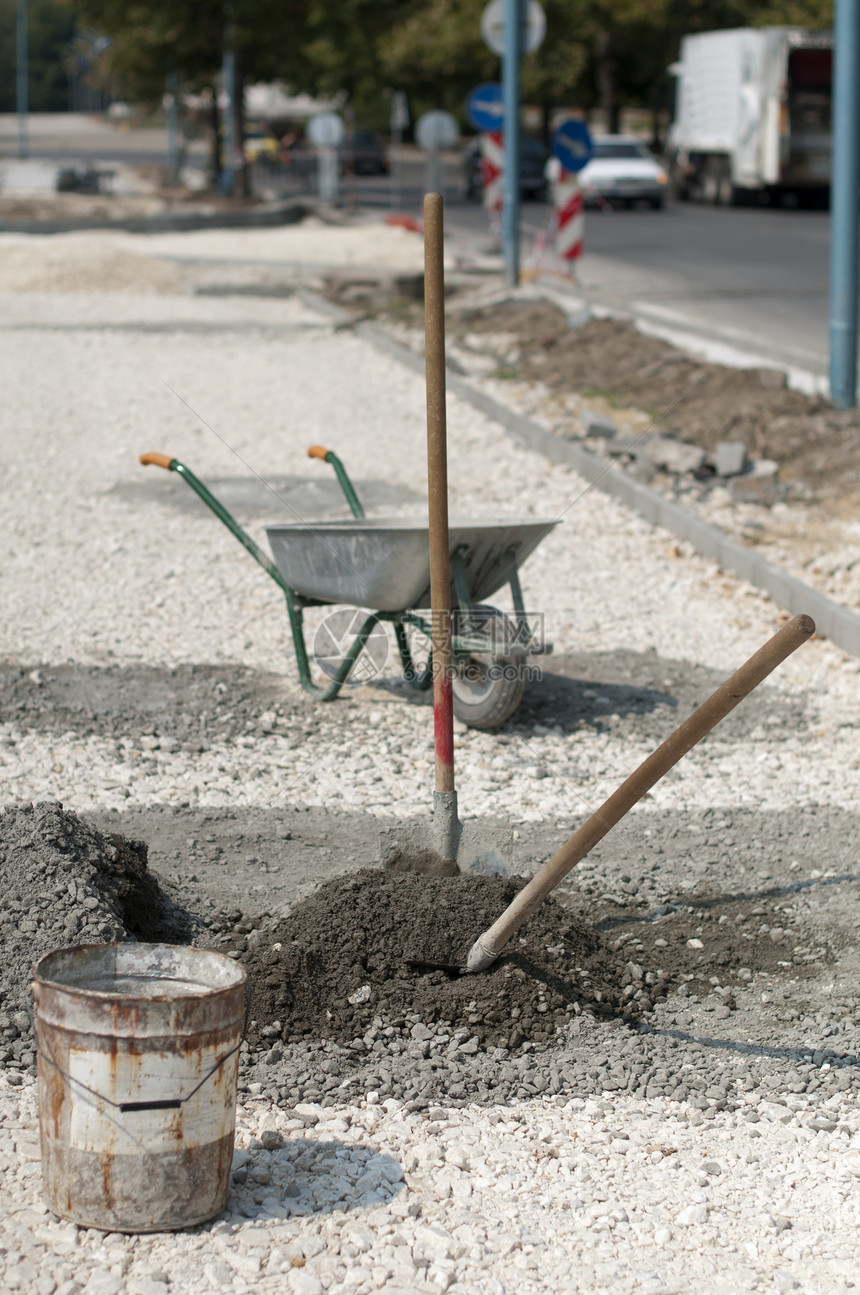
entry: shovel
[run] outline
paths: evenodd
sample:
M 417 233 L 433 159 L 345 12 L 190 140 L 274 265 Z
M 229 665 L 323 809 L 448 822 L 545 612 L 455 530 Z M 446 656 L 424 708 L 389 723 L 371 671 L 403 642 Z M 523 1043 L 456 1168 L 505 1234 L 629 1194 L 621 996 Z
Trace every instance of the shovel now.
M 515 898 L 494 924 L 481 934 L 470 949 L 463 973 L 485 971 L 497 960 L 507 943 L 538 906 L 583 857 L 589 852 L 647 791 L 772 671 L 815 632 L 812 618 L 802 614 L 794 617 L 755 653 L 648 757 L 539 871 Z
M 381 834 L 381 863 L 389 869 L 435 875 L 456 875 L 461 872 L 509 873 L 512 850 L 512 832 L 459 822 L 454 770 L 453 729 L 451 570 L 448 527 L 443 233 L 443 201 L 440 194 L 429 193 L 424 200 L 425 296 L 425 352 L 428 464 L 428 489 L 435 765 L 434 809 L 431 823 L 384 830 Z

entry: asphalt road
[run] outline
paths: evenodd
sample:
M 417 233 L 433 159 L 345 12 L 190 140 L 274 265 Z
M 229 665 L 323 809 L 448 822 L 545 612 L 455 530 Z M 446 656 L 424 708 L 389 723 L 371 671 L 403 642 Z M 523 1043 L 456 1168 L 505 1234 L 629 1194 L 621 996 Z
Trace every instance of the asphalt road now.
M 761 208 L 721 209 L 672 202 L 662 213 L 643 209 L 587 213 L 585 247 L 571 290 L 611 307 L 630 310 L 648 326 L 703 338 L 718 359 L 721 346 L 787 363 L 824 377 L 827 371 L 828 326 L 829 220 L 827 212 Z M 31 118 L 31 155 L 56 160 L 155 162 L 166 160 L 167 133 L 160 129 L 122 130 L 75 114 Z M 431 178 L 426 162 L 412 149 L 391 177 L 357 178 L 353 197 L 361 209 L 420 213 L 422 195 Z M 480 204 L 464 201 L 457 154 L 447 157 L 444 172 L 448 227 L 462 245 L 483 253 L 494 248 L 488 223 Z M 527 265 L 536 236 L 549 228 L 551 213 L 546 203 L 524 203 L 522 209 L 523 263 Z M 12 114 L 0 117 L 0 155 L 15 156 L 18 124 Z M 198 141 L 191 151 L 190 163 L 204 165 L 205 147 Z
M 662 213 L 643 209 L 586 212 L 585 249 L 577 271 L 578 289 L 587 297 L 633 313 L 656 326 L 697 333 L 717 344 L 781 360 L 823 375 L 827 369 L 828 324 L 829 220 L 827 212 L 760 209 L 720 209 L 671 202 Z M 487 221 L 478 205 L 451 202 L 448 209 L 449 226 L 477 240 L 487 235 Z M 523 204 L 523 263 L 527 263 L 535 231 L 547 228 L 551 213 L 546 204 Z
M 827 374 L 830 234 L 828 212 L 783 208 L 714 208 L 685 203 L 670 203 L 660 213 L 643 208 L 586 212 L 585 250 L 570 290 L 613 308 L 630 310 L 648 326 L 702 338 L 716 359 L 724 349 L 779 361 L 823 377 Z M 456 160 L 445 166 L 446 225 L 461 245 L 480 253 L 497 248 L 481 205 L 464 200 Z M 529 265 L 536 238 L 550 228 L 552 212 L 547 203 L 524 202 L 521 209 L 522 265 Z M 404 167 L 399 209 L 416 215 L 420 212 L 426 169 L 420 162 L 409 160 Z M 392 181 L 361 179 L 357 186 L 359 203 L 368 208 L 392 206 Z

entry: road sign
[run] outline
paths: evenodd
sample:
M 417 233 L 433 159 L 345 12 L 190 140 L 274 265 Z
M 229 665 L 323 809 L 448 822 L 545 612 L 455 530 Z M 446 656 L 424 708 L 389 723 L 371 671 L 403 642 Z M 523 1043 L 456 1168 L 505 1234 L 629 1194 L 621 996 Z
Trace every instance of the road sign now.
M 553 153 L 560 163 L 564 171 L 575 173 L 583 169 L 593 155 L 593 144 L 589 130 L 584 122 L 572 118 L 561 124 L 554 132 L 552 142 Z
M 546 18 L 544 10 L 537 0 L 527 0 L 522 9 L 520 48 L 523 54 L 533 52 L 542 44 L 546 29 Z M 505 37 L 505 0 L 492 0 L 483 11 L 480 22 L 481 34 L 485 44 L 495 53 L 501 56 L 504 54 Z
M 576 174 L 562 172 L 562 176 L 554 187 L 553 198 L 555 210 L 555 245 L 557 256 L 566 261 L 574 261 L 582 254 L 584 233 L 584 213 L 582 192 Z
M 484 83 L 474 88 L 467 97 L 466 110 L 469 121 L 480 132 L 495 132 L 502 129 L 504 120 L 504 111 L 503 92 L 500 84 L 494 83 Z
M 423 114 L 416 123 L 415 134 L 416 141 L 424 151 L 434 152 L 454 145 L 459 138 L 459 126 L 455 118 L 447 112 L 438 110 Z
M 336 148 L 343 142 L 345 135 L 345 128 L 343 120 L 338 114 L 331 112 L 322 112 L 311 117 L 307 129 L 307 134 L 310 141 L 316 147 L 325 149 Z
M 491 217 L 498 217 L 502 209 L 504 196 L 504 150 L 503 137 L 500 132 L 487 132 L 482 135 L 481 142 L 482 149 L 481 160 L 481 167 L 483 186 L 483 200 L 485 209 Z

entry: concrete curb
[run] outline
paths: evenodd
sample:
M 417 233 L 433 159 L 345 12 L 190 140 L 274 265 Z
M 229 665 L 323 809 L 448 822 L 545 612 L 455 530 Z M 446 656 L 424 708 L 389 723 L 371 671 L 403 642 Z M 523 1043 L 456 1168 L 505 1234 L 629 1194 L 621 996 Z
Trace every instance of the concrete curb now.
M 80 218 L 50 221 L 0 221 L 0 233 L 53 234 L 96 230 L 135 233 L 159 233 L 188 232 L 207 229 L 254 228 L 274 227 L 296 223 L 318 210 L 318 204 L 312 199 L 291 199 L 283 203 L 271 204 L 254 209 L 211 213 L 174 211 L 158 213 L 150 216 L 128 217 L 114 220 L 98 218 Z
M 818 631 L 849 654 L 860 657 L 860 617 L 795 577 L 788 574 L 677 504 L 605 463 L 580 445 L 565 441 L 473 387 L 458 375 L 448 372 L 447 389 L 502 426 L 519 444 L 542 454 L 552 462 L 569 464 L 587 481 L 647 520 L 695 546 L 697 551 L 769 595 L 780 606 L 793 614 L 802 612 L 813 616 Z M 363 320 L 354 325 L 356 331 L 379 349 L 417 373 L 424 373 L 424 360 L 375 325 Z M 344 311 L 306 289 L 302 294 L 307 303 L 347 327 L 352 319 Z

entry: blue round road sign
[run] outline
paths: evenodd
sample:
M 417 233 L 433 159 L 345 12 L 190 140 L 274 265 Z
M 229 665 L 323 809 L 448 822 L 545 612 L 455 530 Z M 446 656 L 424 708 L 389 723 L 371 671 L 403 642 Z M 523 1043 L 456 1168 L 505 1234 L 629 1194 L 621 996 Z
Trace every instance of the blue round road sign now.
M 504 104 L 502 86 L 497 83 L 484 83 L 474 88 L 467 97 L 466 108 L 468 118 L 473 127 L 481 132 L 492 133 L 502 131 L 504 123 Z
M 593 145 L 590 133 L 584 122 L 572 119 L 562 123 L 553 134 L 552 145 L 554 155 L 567 172 L 577 172 L 584 168 L 593 155 Z

